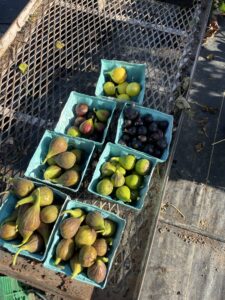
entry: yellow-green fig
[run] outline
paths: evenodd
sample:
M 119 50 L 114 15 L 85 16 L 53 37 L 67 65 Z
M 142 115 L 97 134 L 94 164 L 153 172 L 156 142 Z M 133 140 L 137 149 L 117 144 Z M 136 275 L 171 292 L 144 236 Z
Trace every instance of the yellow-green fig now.
M 94 212 L 89 212 L 86 217 L 85 221 L 87 225 L 88 225 L 92 228 L 98 232 L 99 231 L 100 231 L 104 230 L 105 226 L 104 225 L 104 219 L 100 213 L 96 211 L 92 211 Z
M 51 234 L 52 229 L 51 225 L 47 224 L 41 222 L 39 227 L 38 227 L 37 231 L 42 237 L 44 241 L 44 242 L 46 248 L 48 241 Z
M 56 248 L 56 256 L 55 265 L 57 265 L 62 261 L 67 261 L 71 259 L 74 253 L 74 249 L 75 247 L 74 241 L 71 239 L 62 239 L 58 244 Z
M 134 97 L 138 96 L 141 90 L 141 85 L 139 83 L 135 82 L 130 82 L 132 83 L 129 83 L 126 89 L 126 94 L 130 96 L 130 97 Z
M 114 166 L 113 164 L 109 162 L 105 162 L 102 166 L 101 168 L 101 172 L 103 176 L 111 176 L 116 170 L 115 164 Z
M 131 155 L 124 155 L 126 156 L 122 156 L 119 158 L 119 162 L 124 169 L 128 170 L 128 171 L 133 169 L 134 168 L 136 159 L 135 156 Z
M 71 279 L 75 278 L 75 277 L 83 271 L 83 268 L 79 260 L 79 256 L 80 255 L 76 254 L 70 259 L 70 265 L 72 272 Z
M 69 127 L 67 131 L 67 135 L 71 136 L 72 137 L 79 137 L 81 135 L 78 127 L 74 126 L 70 126 L 72 127 Z
M 120 94 L 126 94 L 126 89 L 128 85 L 128 82 L 123 82 L 123 83 L 118 85 L 116 88 L 117 92 Z
M 0 227 L 0 238 L 6 241 L 10 241 L 18 237 L 18 232 L 16 227 L 16 223 L 14 222 L 6 222 L 5 224 Z
M 105 255 L 107 252 L 108 246 L 106 240 L 103 238 L 99 238 L 101 239 L 97 239 L 93 245 L 93 246 L 96 250 L 97 252 L 97 256 L 105 256 Z
M 126 101 L 130 100 L 130 97 L 126 94 L 120 94 L 116 96 L 117 99 L 122 101 Z
M 50 181 L 54 183 L 55 183 L 68 187 L 76 185 L 79 182 L 80 178 L 79 173 L 75 170 L 71 169 L 64 172 L 59 178 L 51 179 Z
M 125 179 L 123 175 L 117 170 L 111 177 L 111 181 L 114 187 L 120 187 L 124 185 L 125 181 Z
M 103 89 L 105 93 L 107 96 L 111 96 L 115 95 L 116 89 L 115 84 L 113 82 L 107 81 L 109 82 L 105 82 L 104 86 L 103 84 Z
M 51 205 L 47 206 L 43 208 L 42 209 L 40 213 L 40 217 L 41 221 L 42 222 L 47 224 L 54 223 L 58 217 L 59 213 L 59 207 L 56 205 Z
M 62 169 L 58 166 L 56 165 L 52 165 L 48 167 L 47 168 L 44 173 L 44 179 L 47 180 L 59 177 L 62 173 Z
M 127 77 L 127 73 L 125 68 L 123 67 L 117 67 L 115 68 L 107 74 L 111 75 L 110 76 L 113 82 L 117 84 L 120 84 L 126 81 Z
M 107 269 L 105 264 L 101 259 L 97 259 L 95 263 L 91 266 L 88 268 L 87 273 L 88 277 L 94 281 L 98 283 L 100 283 L 104 281 L 107 273 Z
M 54 138 L 50 141 L 48 152 L 43 162 L 44 163 L 46 163 L 48 159 L 60 153 L 67 151 L 68 145 L 68 144 L 65 138 L 61 136 L 59 136 Z
M 78 231 L 75 236 L 75 242 L 77 246 L 77 247 L 81 247 L 85 245 L 89 245 L 90 246 L 95 242 L 97 235 L 96 231 L 87 225 L 82 225 L 78 230 Z
M 141 179 L 139 175 L 133 174 L 128 176 L 125 179 L 126 184 L 130 189 L 134 190 L 138 189 L 141 185 Z
M 73 167 L 76 161 L 76 157 L 74 153 L 67 151 L 62 153 L 61 153 L 55 156 L 54 157 L 55 163 L 60 167 L 67 170 Z
M 52 158 L 47 159 L 47 164 L 50 165 L 48 166 L 55 165 L 54 157 L 50 157 Z
M 116 197 L 120 200 L 124 202 L 131 202 L 130 195 L 130 190 L 127 186 L 124 186 L 117 188 L 116 193 Z
M 80 249 L 79 256 L 79 260 L 82 266 L 85 267 L 89 267 L 94 264 L 95 261 L 97 257 L 97 253 L 96 249 L 92 246 L 89 246 L 85 245 Z
M 135 166 L 135 170 L 137 173 L 138 174 L 144 176 L 149 172 L 150 168 L 150 161 L 146 159 L 140 159 L 136 162 Z
M 112 221 L 108 219 L 105 219 L 105 229 L 103 233 L 102 234 L 101 232 L 102 236 L 106 237 L 110 237 L 113 236 L 116 231 L 116 226 L 115 222 Z
M 68 214 L 74 218 L 80 218 L 80 217 L 85 215 L 84 211 L 82 209 L 78 208 L 71 210 L 66 210 L 61 213 L 61 215 L 63 215 Z
M 104 179 L 100 181 L 99 182 L 97 185 L 96 189 L 99 194 L 105 196 L 109 196 L 113 191 L 113 186 L 112 182 L 108 179 Z
M 17 196 L 20 198 L 26 197 L 27 196 L 32 192 L 35 187 L 33 182 L 27 179 L 21 178 L 11 178 L 9 181 L 12 187 L 11 188 L 12 192 Z

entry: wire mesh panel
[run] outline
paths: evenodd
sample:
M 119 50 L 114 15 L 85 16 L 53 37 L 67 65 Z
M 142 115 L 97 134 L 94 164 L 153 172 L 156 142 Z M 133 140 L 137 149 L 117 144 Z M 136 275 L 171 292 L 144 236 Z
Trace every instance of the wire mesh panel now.
M 43 0 L 41 5 L 29 19 L 25 26 L 19 31 L 13 44 L 1 60 L 0 89 L 0 171 L 3 178 L 17 174 L 23 174 L 32 155 L 45 129 L 53 129 L 58 119 L 63 106 L 72 90 L 93 95 L 99 74 L 101 58 L 122 60 L 139 63 L 146 63 L 146 90 L 144 105 L 167 112 L 171 111 L 173 100 L 173 93 L 179 83 L 182 69 L 188 60 L 195 31 L 201 15 L 201 0 L 194 0 L 193 6 L 186 8 L 151 0 Z M 160 189 L 159 184 L 160 178 L 155 176 L 153 185 L 141 215 L 135 215 L 106 202 L 94 199 L 88 201 L 109 210 L 126 217 L 128 221 L 127 228 L 112 271 L 109 286 L 113 286 L 113 295 L 122 291 L 126 294 L 127 285 L 123 284 L 130 269 L 137 275 L 140 269 L 142 258 L 140 254 L 145 248 L 150 229 L 146 231 L 154 204 L 159 203 Z M 18 65 L 25 62 L 28 66 L 27 72 L 23 75 L 18 69 Z M 132 280 L 137 280 L 137 276 L 128 277 L 127 281 L 132 287 Z M 56 47 L 57 40 L 65 45 L 61 50 Z M 77 195 L 85 200 L 88 196 L 83 193 Z M 3 179 L 1 189 L 6 188 Z

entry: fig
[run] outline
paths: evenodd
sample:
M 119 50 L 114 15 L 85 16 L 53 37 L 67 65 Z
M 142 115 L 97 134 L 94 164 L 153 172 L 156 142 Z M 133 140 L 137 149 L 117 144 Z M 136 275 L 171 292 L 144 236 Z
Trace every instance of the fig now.
M 89 109 L 87 104 L 83 103 L 79 104 L 77 104 L 75 108 L 75 112 L 77 116 L 83 116 L 87 114 Z
M 48 152 L 43 162 L 45 164 L 49 158 L 50 158 L 58 154 L 66 151 L 68 147 L 68 146 L 67 142 L 65 138 L 61 136 L 59 136 L 54 138 L 50 141 Z
M 63 153 L 61 153 L 59 154 L 54 157 L 55 163 L 60 167 L 64 169 L 69 169 L 73 167 L 76 161 L 76 157 L 74 153 L 67 151 Z
M 147 142 L 147 137 L 143 135 L 140 135 L 137 137 L 140 142 L 143 143 Z
M 82 156 L 82 152 L 83 154 L 82 150 L 78 149 L 73 149 L 69 151 L 72 152 L 76 157 L 76 164 L 79 164 L 81 162 Z
M 116 167 L 116 172 L 117 170 L 120 174 L 125 175 L 126 174 L 126 170 L 118 164 Z
M 141 90 L 141 87 L 139 83 L 135 82 L 130 82 L 132 83 L 129 83 L 126 89 L 126 94 L 130 96 L 130 97 L 134 97 L 138 96 Z
M 89 212 L 87 215 L 85 220 L 87 225 L 88 225 L 96 231 L 98 232 L 104 230 L 104 219 L 100 213 L 96 211 L 92 211 L 94 212 Z
M 131 142 L 131 147 L 135 149 L 140 150 L 143 148 L 143 144 L 142 143 L 139 139 L 135 138 L 133 138 Z
M 121 139 L 126 143 L 130 141 L 130 136 L 127 134 L 123 134 L 121 138 Z
M 130 195 L 130 190 L 127 186 L 124 186 L 117 188 L 116 193 L 116 197 L 120 200 L 124 202 L 131 202 Z
M 85 135 L 89 135 L 93 133 L 94 129 L 94 125 L 93 120 L 91 117 L 90 119 L 88 119 L 82 123 L 81 124 L 79 127 L 80 132 Z
M 77 208 L 73 210 L 66 210 L 61 213 L 61 215 L 63 215 L 68 214 L 74 218 L 79 218 L 83 216 L 84 215 L 85 215 L 84 211 L 82 209 L 78 208 Z
M 48 224 L 53 223 L 55 222 L 59 214 L 59 210 L 58 206 L 54 205 L 50 205 L 45 207 L 41 210 L 40 215 L 41 222 Z
M 60 232 L 61 236 L 65 239 L 69 239 L 73 238 L 76 234 L 81 224 L 85 217 L 83 216 L 79 218 L 76 218 L 72 217 L 64 219 L 61 223 L 59 229 L 60 227 Z
M 74 121 L 74 127 L 78 127 L 87 119 L 85 117 L 81 116 L 77 117 L 76 117 Z
M 82 225 L 84 226 L 80 226 L 80 229 L 79 227 L 78 231 L 75 236 L 75 242 L 77 246 L 77 247 L 81 247 L 85 245 L 89 245 L 90 246 L 95 242 L 97 234 L 96 234 L 95 230 L 91 228 L 87 225 Z
M 54 195 L 52 190 L 48 187 L 46 186 L 42 186 L 38 188 L 37 188 L 33 191 L 31 195 L 18 201 L 16 205 L 16 208 L 22 205 L 35 202 L 36 198 L 40 196 L 40 206 L 44 206 L 51 205 L 54 199 Z
M 151 155 L 155 154 L 154 153 L 155 148 L 154 145 L 148 144 L 150 145 L 146 145 L 143 150 L 144 152 L 150 154 Z
M 50 165 L 48 166 L 55 165 L 54 157 L 50 157 L 52 158 L 47 159 L 47 164 Z
M 127 73 L 125 68 L 123 67 L 117 67 L 115 68 L 107 74 L 111 75 L 110 76 L 113 82 L 117 84 L 120 84 L 125 82 L 127 77 Z
M 147 125 L 151 124 L 154 120 L 153 119 L 152 115 L 148 114 L 150 115 L 146 115 L 142 117 L 143 122 Z
M 123 174 L 121 174 L 118 170 L 112 175 L 111 180 L 111 181 L 114 187 L 119 187 L 123 186 L 125 182 L 125 178 L 124 178 Z
M 97 252 L 97 256 L 105 256 L 105 255 L 107 252 L 108 246 L 106 240 L 103 238 L 99 238 L 101 239 L 97 239 L 93 245 L 93 246 L 96 250 Z
M 94 281 L 98 283 L 100 283 L 104 281 L 107 273 L 107 269 L 105 264 L 101 259 L 97 259 L 97 260 L 93 265 L 88 268 L 87 273 L 88 277 Z
M 109 196 L 113 191 L 113 186 L 112 182 L 108 179 L 104 179 L 100 181 L 98 182 L 100 183 L 98 183 L 96 188 L 97 192 L 98 193 L 104 196 Z
M 42 251 L 44 248 L 44 243 L 43 239 L 40 234 L 36 233 L 35 233 L 31 235 L 27 243 L 19 248 L 17 252 L 14 257 L 13 262 L 13 266 L 17 265 L 16 264 L 17 258 L 21 251 L 27 251 L 31 253 L 36 253 Z
M 111 176 L 116 170 L 116 168 L 113 164 L 109 162 L 105 162 L 101 167 L 101 172 L 103 176 Z
M 94 264 L 97 257 L 97 253 L 96 249 L 92 246 L 85 245 L 80 249 L 79 256 L 79 260 L 82 267 L 89 267 L 93 265 Z
M 70 265 L 72 272 L 71 279 L 75 278 L 75 277 L 83 271 L 83 268 L 79 260 L 79 256 L 80 255 L 76 254 L 70 259 Z
M 94 110 L 95 113 L 97 118 L 99 121 L 104 123 L 107 122 L 108 119 L 110 115 L 110 112 L 108 110 L 102 109 L 98 109 L 100 110 Z
M 105 129 L 105 125 L 103 123 L 99 122 L 95 122 L 94 124 L 94 128 L 97 132 L 102 133 L 103 133 Z
M 116 87 L 117 92 L 120 94 L 126 94 L 126 89 L 128 85 L 128 82 L 124 82 L 120 84 Z
M 16 224 L 15 222 L 6 222 L 5 224 L 0 227 L 0 238 L 6 241 L 10 241 L 16 238 L 17 238 L 18 234 Z
M 75 247 L 74 241 L 71 239 L 62 239 L 58 244 L 56 248 L 56 256 L 55 265 L 57 265 L 62 261 L 67 261 L 71 259 L 74 253 L 74 249 Z
M 161 150 L 165 150 L 167 148 L 168 144 L 165 138 L 160 139 L 159 142 L 158 140 L 156 144 L 159 149 Z
M 157 122 L 158 128 L 159 128 L 165 132 L 167 129 L 169 124 L 168 121 L 159 121 Z
M 132 126 L 132 120 L 126 120 L 125 118 L 123 125 L 123 129 L 127 128 Z
M 153 133 L 157 131 L 158 130 L 158 126 L 156 122 L 152 122 L 148 127 L 149 132 Z
M 38 227 L 37 231 L 42 237 L 44 241 L 45 247 L 46 247 L 52 230 L 51 225 L 46 224 L 41 222 L 39 227 Z
M 117 99 L 122 101 L 126 101 L 130 100 L 130 97 L 126 94 L 120 94 L 116 96 Z
M 144 124 L 140 116 L 138 116 L 140 117 L 136 119 L 134 123 L 135 126 L 143 126 Z
M 11 190 L 14 194 L 20 198 L 26 197 L 29 194 L 33 191 L 35 187 L 33 182 L 29 180 L 21 178 L 10 178 L 9 181 L 11 185 Z
M 122 156 L 119 158 L 119 162 L 124 169 L 128 170 L 128 171 L 133 169 L 135 165 L 136 158 L 132 155 L 124 155 L 126 156 Z
M 137 134 L 140 135 L 145 135 L 143 136 L 147 135 L 147 128 L 144 126 L 139 126 L 137 130 Z
M 133 136 L 135 136 L 137 133 L 137 128 L 135 126 L 131 126 L 133 127 L 130 127 L 124 130 L 124 132 L 125 132 L 130 135 Z
M 139 116 L 140 115 L 139 111 L 132 107 L 128 107 L 124 109 L 124 114 L 125 118 L 132 121 L 136 120 Z
M 61 175 L 62 171 L 62 170 L 59 166 L 55 165 L 52 165 L 48 167 L 47 168 L 44 173 L 44 179 L 47 180 L 55 178 Z
M 103 89 L 105 93 L 107 96 L 111 96 L 115 95 L 116 90 L 115 85 L 113 82 L 107 81 L 109 82 L 105 82 L 104 86 L 103 84 Z
M 137 173 L 138 174 L 144 176 L 147 174 L 150 169 L 150 161 L 146 159 L 140 159 L 136 162 L 135 166 L 135 170 Z
M 151 134 L 150 137 L 151 138 L 153 143 L 154 143 L 160 140 L 160 137 L 161 139 L 159 132 L 158 134 L 158 129 L 157 131 Z
M 112 221 L 108 219 L 105 219 L 104 226 L 105 224 L 105 229 L 103 233 L 102 232 L 102 236 L 106 237 L 110 237 L 114 235 L 116 231 L 116 224 Z
M 66 134 L 72 137 L 77 137 L 81 136 L 81 134 L 78 127 L 76 126 L 72 126 L 68 128 Z
M 68 187 L 76 185 L 80 179 L 79 173 L 75 170 L 68 170 L 62 174 L 59 178 L 51 179 L 50 181 L 54 183 L 55 183 Z
M 125 179 L 126 184 L 130 189 L 134 190 L 139 188 L 141 184 L 141 179 L 139 175 L 132 174 L 132 175 L 127 176 Z

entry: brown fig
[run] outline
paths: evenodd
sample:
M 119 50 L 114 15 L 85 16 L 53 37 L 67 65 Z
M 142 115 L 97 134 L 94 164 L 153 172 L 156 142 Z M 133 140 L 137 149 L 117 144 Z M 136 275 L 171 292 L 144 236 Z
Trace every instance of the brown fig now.
M 69 169 L 73 167 L 76 161 L 76 156 L 71 152 L 68 151 L 61 153 L 55 156 L 54 157 L 55 163 L 60 167 L 64 169 Z
M 59 166 L 55 165 L 52 165 L 48 167 L 47 168 L 44 172 L 44 176 L 43 174 L 45 180 L 50 180 L 48 179 L 56 178 L 60 176 L 62 172 L 62 170 Z
M 61 222 L 60 226 L 60 230 L 61 236 L 65 239 L 70 239 L 74 237 L 78 230 L 82 221 L 83 221 L 85 217 L 84 216 L 80 218 L 73 218 L 73 217 L 65 219 Z
M 35 233 L 33 234 L 32 234 L 27 243 L 18 249 L 18 250 L 14 257 L 13 262 L 13 267 L 16 263 L 16 261 L 18 256 L 21 251 L 27 251 L 31 253 L 36 253 L 42 251 L 44 247 L 44 243 L 43 239 L 40 234 L 36 233 Z
M 97 257 L 97 252 L 95 248 L 91 246 L 84 246 L 80 249 L 79 256 L 79 260 L 82 266 L 85 267 L 89 267 L 94 264 L 95 261 Z
M 92 211 L 94 212 L 89 212 L 86 217 L 86 221 L 85 219 L 87 225 L 88 225 L 97 231 L 103 231 L 105 228 L 104 223 L 104 219 L 100 213 L 96 211 Z
M 32 181 L 26 179 L 20 178 L 13 178 L 8 181 L 11 183 L 12 187 L 11 189 L 14 194 L 20 198 L 22 198 L 28 196 L 28 194 L 32 192 L 32 191 L 35 187 Z
M 41 222 L 39 227 L 38 227 L 37 231 L 42 237 L 44 241 L 44 242 L 46 248 L 48 241 L 51 234 L 52 229 L 51 225 L 47 224 Z
M 105 239 L 101 238 L 102 239 L 97 239 L 93 245 L 92 246 L 96 249 L 97 253 L 97 256 L 103 256 L 107 253 L 107 249 L 108 247 L 107 243 Z
M 71 279 L 75 278 L 77 275 L 83 271 L 83 268 L 81 264 L 80 265 L 79 256 L 80 255 L 76 254 L 70 259 L 70 266 L 72 270 L 72 272 Z
M 74 241 L 71 239 L 62 239 L 58 244 L 56 250 L 56 256 L 55 265 L 57 265 L 62 261 L 67 261 L 71 259 L 74 253 L 74 247 L 75 249 Z
M 89 109 L 87 104 L 83 103 L 79 103 L 81 104 L 77 104 L 75 108 L 75 112 L 77 116 L 83 116 L 87 114 L 88 113 L 88 109 Z
M 87 120 L 82 123 L 79 128 L 80 132 L 85 135 L 89 135 L 93 133 L 94 130 L 94 126 L 93 119 L 91 118 Z
M 55 205 L 50 205 L 45 207 L 41 210 L 40 215 L 41 222 L 48 224 L 53 223 L 55 222 L 59 214 L 59 207 Z
M 75 127 L 79 127 L 81 123 L 82 123 L 87 119 L 85 117 L 79 116 L 77 117 L 76 117 L 74 121 L 74 125 Z
M 68 146 L 67 142 L 65 138 L 61 136 L 59 136 L 54 138 L 50 141 L 48 152 L 43 162 L 44 163 L 46 163 L 48 159 L 60 153 L 62 153 L 66 151 L 68 147 Z
M 80 178 L 79 174 L 76 170 L 70 169 L 72 170 L 68 170 L 62 174 L 59 178 L 51 179 L 50 181 L 54 183 L 55 183 L 68 187 L 76 185 L 79 182 Z
M 88 226 L 89 225 L 85 225 L 81 226 L 75 236 L 75 242 L 77 246 L 77 247 L 81 247 L 85 245 L 91 245 L 95 242 L 97 235 L 96 231 Z
M 2 238 L 4 240 L 9 241 L 14 239 L 17 238 L 18 234 L 16 227 L 16 223 L 14 222 L 8 222 L 6 223 L 0 227 L 0 238 Z
M 87 273 L 88 277 L 98 283 L 100 283 L 104 281 L 107 273 L 107 269 L 105 264 L 101 259 L 97 259 L 97 260 L 92 266 L 88 268 Z

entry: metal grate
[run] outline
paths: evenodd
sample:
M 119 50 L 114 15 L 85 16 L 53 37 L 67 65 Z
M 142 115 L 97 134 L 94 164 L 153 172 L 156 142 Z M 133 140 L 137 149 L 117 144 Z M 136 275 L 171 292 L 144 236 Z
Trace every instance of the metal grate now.
M 202 12 L 201 0 L 195 0 L 193 6 L 187 9 L 172 5 L 162 3 L 155 0 L 50 0 L 43 0 L 41 5 L 29 19 L 27 23 L 18 34 L 12 46 L 5 57 L 0 60 L 1 69 L 0 80 L 0 170 L 2 176 L 12 176 L 16 174 L 23 174 L 38 142 L 45 129 L 53 129 L 55 124 L 71 90 L 75 90 L 89 94 L 94 94 L 95 86 L 99 74 L 101 58 L 124 60 L 140 63 L 146 63 L 147 67 L 146 78 L 146 91 L 144 105 L 167 112 L 171 111 L 173 100 L 173 93 L 178 85 L 183 67 L 187 64 L 190 54 L 195 32 Z M 111 274 L 109 286 L 113 288 L 111 296 L 121 293 L 132 296 L 132 289 L 126 293 L 128 285 L 132 286 L 132 280 L 136 281 L 140 270 L 142 258 L 139 254 L 144 252 L 150 230 L 147 230 L 152 209 L 159 201 L 160 189 L 159 184 L 160 178 L 155 176 L 154 181 L 141 216 L 129 213 L 118 206 L 94 199 L 87 201 L 127 217 L 128 222 L 126 231 Z M 19 72 L 17 67 L 21 62 L 29 65 L 28 71 L 24 76 Z M 65 47 L 60 50 L 55 47 L 56 40 L 64 43 Z M 135 275 L 127 279 L 127 284 L 123 284 L 130 269 Z M 80 195 L 83 199 L 87 197 L 84 193 Z M 6 188 L 2 182 L 2 189 Z

